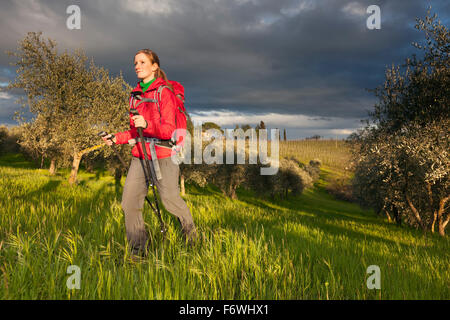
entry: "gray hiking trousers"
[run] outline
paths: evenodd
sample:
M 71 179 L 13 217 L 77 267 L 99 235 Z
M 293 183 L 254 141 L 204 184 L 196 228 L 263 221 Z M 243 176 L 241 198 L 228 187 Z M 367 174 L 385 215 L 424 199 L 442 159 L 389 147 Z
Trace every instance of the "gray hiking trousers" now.
M 142 212 L 144 207 L 145 197 L 148 192 L 144 171 L 145 161 L 133 156 L 128 172 L 123 190 L 121 205 L 124 211 L 127 239 L 133 252 L 145 251 L 146 245 L 149 235 L 145 228 Z M 165 209 L 178 218 L 181 224 L 184 233 L 189 232 L 195 228 L 193 219 L 188 207 L 180 195 L 179 182 L 179 166 L 173 163 L 171 158 L 158 159 L 162 177 L 162 179 L 156 181 L 155 185 Z M 153 202 L 153 195 L 149 198 Z

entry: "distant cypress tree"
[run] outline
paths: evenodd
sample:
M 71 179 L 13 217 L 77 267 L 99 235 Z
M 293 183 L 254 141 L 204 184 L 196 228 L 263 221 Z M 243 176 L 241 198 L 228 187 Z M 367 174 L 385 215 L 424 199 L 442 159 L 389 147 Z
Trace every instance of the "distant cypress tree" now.
M 263 121 L 260 121 L 260 124 L 256 125 L 255 129 L 257 137 L 258 139 L 259 137 L 259 130 L 261 129 L 265 129 L 265 125 Z

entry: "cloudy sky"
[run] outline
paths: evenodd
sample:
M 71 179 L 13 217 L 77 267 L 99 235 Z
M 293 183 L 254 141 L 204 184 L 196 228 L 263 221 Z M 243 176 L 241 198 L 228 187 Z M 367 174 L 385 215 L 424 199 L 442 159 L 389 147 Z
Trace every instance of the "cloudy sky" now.
M 188 110 L 195 121 L 213 121 L 223 126 L 232 128 L 237 124 L 256 124 L 262 119 L 269 128 L 286 128 L 288 139 L 302 138 L 315 134 L 327 137 L 344 137 L 360 126 L 360 120 L 366 118 L 377 99 L 366 89 L 372 89 L 383 83 L 385 69 L 392 64 L 401 64 L 406 57 L 418 51 L 410 45 L 414 41 L 422 42 L 424 38 L 414 27 L 416 17 L 425 17 L 428 5 L 448 27 L 450 19 L 450 2 L 446 0 L 365 0 L 355 1 L 333 0 L 66 0 L 2 0 L 0 4 L 0 87 L 5 87 L 15 76 L 12 60 L 4 51 L 16 49 L 19 41 L 30 31 L 42 31 L 44 37 L 56 40 L 60 51 L 80 48 L 100 66 L 105 66 L 114 76 L 122 72 L 127 82 L 134 86 L 137 82 L 132 63 L 136 50 L 149 47 L 159 55 L 162 68 L 170 78 L 185 85 Z M 19 92 L 0 92 L 0 124 L 14 124 L 13 114 L 19 107 L 15 102 Z M 81 30 L 69 30 L 66 26 L 68 5 L 78 5 L 81 11 Z M 370 15 L 366 9 L 371 5 L 378 5 L 381 11 L 381 30 L 368 30 L 366 22 Z

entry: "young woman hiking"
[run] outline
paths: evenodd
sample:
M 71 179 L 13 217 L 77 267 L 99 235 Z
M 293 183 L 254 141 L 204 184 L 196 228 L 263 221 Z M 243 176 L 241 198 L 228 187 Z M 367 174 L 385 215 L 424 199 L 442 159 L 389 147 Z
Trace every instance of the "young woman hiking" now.
M 144 137 L 168 140 L 172 137 L 175 128 L 176 97 L 169 88 L 163 88 L 158 98 L 158 87 L 163 86 L 171 86 L 165 74 L 161 69 L 158 56 L 152 51 L 148 49 L 144 49 L 137 52 L 134 59 L 135 72 L 141 80 L 131 94 L 130 101 L 130 109 L 134 107 L 133 102 L 133 95 L 139 94 L 141 98 L 158 99 L 159 103 L 153 102 L 143 102 L 135 105 L 139 115 L 130 116 L 130 130 L 117 133 L 113 136 L 109 135 L 103 138 L 109 146 L 113 143 L 120 144 L 128 143 L 128 140 L 139 138 L 137 127 L 143 128 Z M 133 254 L 146 253 L 146 245 L 149 235 L 145 228 L 142 213 L 145 198 L 148 192 L 148 186 L 144 171 L 145 163 L 143 150 L 139 141 L 132 149 L 132 159 L 123 190 L 121 203 L 124 213 L 127 238 Z M 180 221 L 185 239 L 190 242 L 195 241 L 197 236 L 196 229 L 192 216 L 186 204 L 180 195 L 179 182 L 179 166 L 171 160 L 172 149 L 156 145 L 155 148 L 162 178 L 154 181 L 164 207 Z M 149 144 L 146 142 L 147 159 L 151 158 Z

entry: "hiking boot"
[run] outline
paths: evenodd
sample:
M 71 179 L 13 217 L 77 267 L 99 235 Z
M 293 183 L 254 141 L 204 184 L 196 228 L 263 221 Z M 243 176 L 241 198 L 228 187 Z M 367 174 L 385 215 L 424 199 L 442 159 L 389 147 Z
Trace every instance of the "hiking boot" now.
M 148 247 L 149 243 L 146 244 L 145 249 L 137 248 L 138 247 L 131 248 L 130 253 L 130 257 L 133 261 L 136 260 L 142 260 L 146 258 L 148 254 Z
M 185 242 L 186 242 L 191 245 L 194 245 L 198 240 L 198 236 L 195 225 L 192 224 L 192 225 L 187 226 L 184 228 L 182 230 Z

